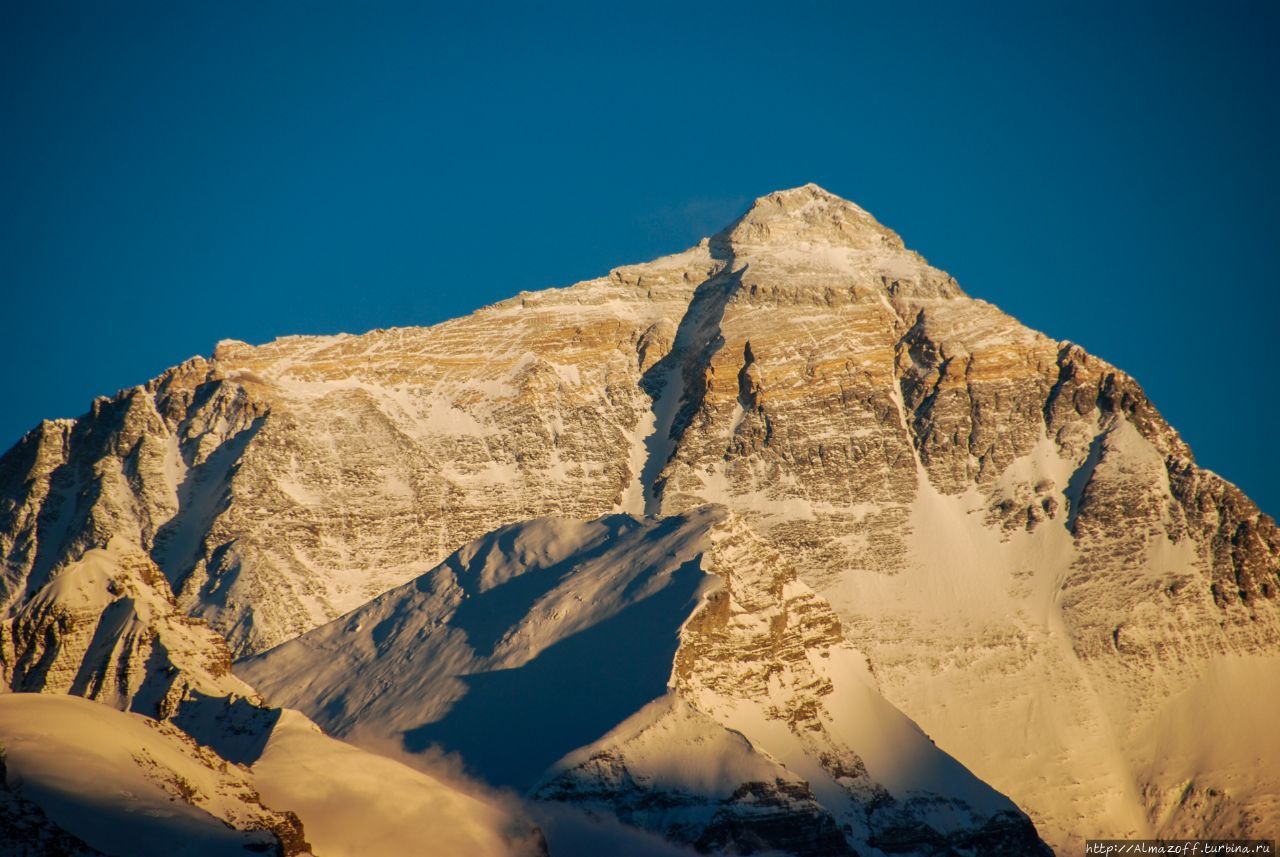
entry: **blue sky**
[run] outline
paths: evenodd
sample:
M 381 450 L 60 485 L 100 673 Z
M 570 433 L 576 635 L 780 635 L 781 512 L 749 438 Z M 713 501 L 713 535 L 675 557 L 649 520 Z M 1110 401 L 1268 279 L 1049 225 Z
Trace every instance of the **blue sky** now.
M 1275 354 L 1280 211 L 1279 5 L 1148 3 L 775 3 L 516 6 L 412 3 L 0 3 L 0 446 L 7 446 L 42 417 L 80 415 L 95 396 L 137 383 L 227 337 L 259 342 L 288 333 L 325 333 L 438 322 L 522 290 L 562 285 L 686 246 L 728 222 L 755 196 L 812 180 L 861 204 L 974 294 L 1056 338 L 1069 338 L 1134 374 L 1205 465 L 1238 483 L 1272 514 L 1280 513 Z

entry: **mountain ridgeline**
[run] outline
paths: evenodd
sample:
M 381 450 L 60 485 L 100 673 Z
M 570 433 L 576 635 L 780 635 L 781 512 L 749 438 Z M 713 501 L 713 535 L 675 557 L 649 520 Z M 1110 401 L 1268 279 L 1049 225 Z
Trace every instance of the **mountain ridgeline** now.
M 477 798 L 430 779 L 418 825 L 446 795 L 476 809 L 467 847 L 573 856 L 586 835 L 646 836 L 677 853 L 903 854 L 1076 853 L 1085 837 L 1263 836 L 1280 824 L 1280 744 L 1264 715 L 1280 701 L 1280 529 L 1234 486 L 1202 468 L 1131 377 L 1071 343 L 1051 340 L 964 291 L 856 205 L 812 185 L 762 196 L 739 220 L 689 250 L 568 287 L 523 294 L 438 326 L 321 337 L 288 337 L 257 347 L 233 341 L 94 405 L 81 419 L 43 422 L 0 459 L 0 676 L 9 690 L 78 695 L 182 729 L 206 751 L 255 769 L 281 741 L 319 749 L 300 712 L 355 748 L 397 755 L 405 783 L 445 752 L 480 784 Z M 277 758 L 248 817 L 290 853 L 342 853 L 314 801 L 289 784 Z M 108 851 L 43 807 L 39 835 Z M 33 798 L 7 777 L 7 819 L 34 819 Z M 260 735 L 253 752 L 226 750 L 228 733 Z M 487 786 L 520 794 L 519 809 L 485 794 Z

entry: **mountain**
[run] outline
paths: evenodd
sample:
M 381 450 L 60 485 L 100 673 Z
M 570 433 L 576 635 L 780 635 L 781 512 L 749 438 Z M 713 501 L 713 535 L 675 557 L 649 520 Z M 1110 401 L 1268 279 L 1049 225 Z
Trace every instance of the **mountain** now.
M 266 682 L 255 666 L 333 631 L 335 619 L 435 569 L 461 546 L 511 525 L 552 516 L 584 522 L 620 515 L 678 518 L 717 503 L 736 527 L 776 556 L 835 618 L 842 643 L 865 655 L 873 688 L 966 769 L 1025 810 L 1054 849 L 1071 854 L 1084 836 L 1266 832 L 1280 820 L 1269 732 L 1255 720 L 1278 696 L 1280 532 L 1237 488 L 1202 468 L 1128 375 L 1070 343 L 1050 340 L 965 292 L 857 206 L 811 185 L 763 196 L 735 223 L 688 251 L 562 289 L 527 293 L 442 325 L 327 337 L 290 337 L 257 347 L 229 341 L 146 384 L 97 401 L 82 419 L 42 423 L 0 459 L 0 669 L 13 689 L 68 691 L 157 717 L 230 692 L 258 702 L 225 668 L 228 658 L 247 659 L 241 673 Z M 649 759 L 627 733 L 659 713 L 627 702 L 609 731 L 625 758 Z M 669 718 L 715 718 L 674 678 Z M 526 627 L 521 616 L 502 614 L 485 633 Z M 331 729 L 351 728 L 339 712 L 312 713 Z M 464 680 L 444 676 L 428 693 L 439 699 Z M 462 661 L 477 670 L 494 654 L 475 647 Z M 689 624 L 667 649 L 691 652 Z M 652 666 L 659 650 L 645 650 L 636 664 Z

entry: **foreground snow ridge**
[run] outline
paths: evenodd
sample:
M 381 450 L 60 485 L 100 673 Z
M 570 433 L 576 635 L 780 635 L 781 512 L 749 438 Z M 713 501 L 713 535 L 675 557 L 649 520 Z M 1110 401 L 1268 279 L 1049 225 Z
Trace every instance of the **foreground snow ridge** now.
M 165 857 L 172 855 L 398 855 L 422 853 L 516 857 L 541 853 L 541 838 L 531 833 L 529 823 L 415 769 L 328 737 L 296 711 L 278 712 L 261 754 L 251 765 L 231 764 L 171 725 L 74 697 L 46 694 L 0 694 L 0 744 L 4 749 L 4 778 L 0 785 L 0 846 L 5 854 L 129 855 Z
M 1262 715 L 1280 701 L 1280 530 L 1238 489 L 1200 467 L 1133 378 L 1071 343 L 1048 339 L 966 292 L 861 208 L 812 184 L 760 197 L 736 222 L 686 251 L 565 288 L 524 294 L 439 326 L 219 345 L 146 384 L 98 399 L 80 419 L 43 422 L 0 458 L 0 678 L 8 691 L 92 699 L 125 756 L 161 753 L 129 724 L 152 723 L 217 775 L 202 792 L 253 788 L 259 804 L 194 803 L 182 818 L 208 842 L 300 853 L 701 853 L 878 854 L 1079 853 L 1084 837 L 1267 836 L 1280 824 L 1280 752 Z M 27 785 L 9 761 L 1 830 L 77 854 L 112 849 L 65 822 L 53 790 Z M 74 756 L 79 721 L 49 717 L 56 728 L 20 739 Z M 91 782 L 68 779 L 62 792 L 95 801 Z

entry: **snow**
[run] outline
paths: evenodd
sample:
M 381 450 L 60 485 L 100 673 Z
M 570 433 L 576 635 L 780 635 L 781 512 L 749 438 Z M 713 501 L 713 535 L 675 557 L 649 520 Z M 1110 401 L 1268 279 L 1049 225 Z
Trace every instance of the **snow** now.
M 275 703 L 300 708 L 341 737 L 357 726 L 384 736 L 403 735 L 406 748 L 418 752 L 437 742 L 461 753 L 473 769 L 495 784 L 527 788 L 559 757 L 595 739 L 665 691 L 681 625 L 714 580 L 699 569 L 695 558 L 707 547 L 707 526 L 724 512 L 708 508 L 676 518 L 643 522 L 624 514 L 589 522 L 543 519 L 499 530 L 463 549 L 433 571 L 387 593 L 341 619 L 259 656 L 238 663 L 235 671 Z M 507 715 L 511 699 L 522 699 L 522 716 L 514 721 Z
M 944 496 L 925 479 L 921 467 L 917 497 L 910 512 L 910 562 L 901 573 L 846 575 L 836 589 L 825 593 L 842 610 L 886 630 L 901 622 L 930 629 L 928 641 L 880 645 L 873 649 L 886 695 L 918 719 L 943 749 L 964 760 L 977 776 L 1003 790 L 1023 806 L 1044 805 L 1047 792 L 1060 813 L 1051 828 L 1067 819 L 1091 819 L 1099 831 L 1139 835 L 1146 829 L 1143 811 L 1124 753 L 1078 662 L 1058 608 L 1061 581 L 1075 556 L 1075 546 L 1061 520 L 1009 536 L 979 524 L 985 503 L 975 488 L 960 496 Z M 1071 466 L 1058 460 L 1046 440 L 1005 476 L 1013 481 L 1025 474 L 1049 475 L 1062 487 Z M 1008 682 L 985 682 L 983 675 L 1013 671 L 1024 677 L 1011 697 Z M 1047 758 L 1047 748 L 1067 748 L 1061 756 Z M 890 641 L 902 633 L 882 632 L 882 639 Z M 904 672 L 893 667 L 914 664 Z
M 973 488 L 960 495 L 943 495 L 918 471 L 917 496 L 909 512 L 908 561 L 902 571 L 846 574 L 823 593 L 847 620 L 854 640 L 866 640 L 883 694 L 918 722 L 942 748 L 1027 810 L 1054 846 L 1070 851 L 1076 836 L 1145 836 L 1163 832 L 1193 833 L 1181 792 L 1214 789 L 1232 800 L 1267 800 L 1256 759 L 1280 758 L 1256 714 L 1280 699 L 1264 665 L 1275 662 L 1232 655 L 1200 667 L 1195 643 L 1160 660 L 1132 664 L 1142 679 L 1108 676 L 1077 651 L 1082 624 L 1095 621 L 1096 602 L 1063 592 L 1065 582 L 1078 572 L 1080 553 L 1071 529 L 1081 490 L 1092 479 L 1136 484 L 1167 497 L 1169 490 L 1161 455 L 1121 416 L 1103 427 L 1083 463 L 1065 460 L 1047 437 L 1007 468 L 989 491 L 996 496 L 1017 496 L 1018 486 L 1043 485 L 1060 500 L 1059 514 L 1033 529 L 1006 531 L 983 524 L 992 494 Z M 1141 557 L 1116 566 L 1111 586 L 1160 593 L 1174 570 L 1193 570 L 1202 562 L 1191 539 L 1174 541 L 1161 532 L 1147 539 Z M 1195 615 L 1154 597 L 1125 604 L 1121 631 L 1139 643 L 1163 624 L 1190 621 Z M 871 751 L 863 757 L 878 778 L 893 780 Z M 885 747 L 868 736 L 857 747 Z
M 1254 807 L 1253 836 L 1270 836 L 1280 829 L 1280 796 L 1258 773 L 1273 769 L 1280 756 L 1280 731 L 1276 730 L 1275 712 L 1280 709 L 1280 656 L 1225 654 L 1213 658 L 1199 679 L 1182 692 L 1169 698 L 1137 737 L 1138 755 L 1148 761 L 1137 771 L 1140 781 L 1175 784 L 1157 803 L 1158 813 L 1152 820 L 1155 834 L 1169 838 L 1193 835 L 1229 837 L 1240 835 L 1240 830 L 1216 826 L 1213 815 L 1219 803 L 1248 802 Z M 1198 817 L 1178 814 L 1196 797 L 1202 800 L 1215 797 Z
M 440 857 L 510 857 L 533 852 L 531 840 L 520 835 L 520 823 L 509 811 L 471 796 L 431 776 L 386 757 L 362 750 L 327 736 L 299 712 L 285 710 L 252 771 L 261 795 L 268 805 L 288 808 L 300 816 L 308 841 L 319 856 L 330 857 L 392 857 L 423 852 L 424 847 Z
M 70 565 L 47 584 L 34 596 L 28 609 L 33 613 L 37 613 L 54 604 L 73 611 L 100 611 L 115 600 L 113 579 L 119 573 L 118 562 L 124 540 L 119 538 L 105 548 L 95 548 L 88 551 L 77 562 Z M 149 605 L 140 603 L 135 606 L 147 612 Z
M 881 695 L 863 654 L 843 644 L 822 652 L 807 654 L 813 667 L 830 682 L 831 691 L 823 700 L 822 726 L 838 746 L 850 747 L 861 759 L 871 780 L 902 802 L 921 797 L 931 809 L 922 818 L 942 834 L 978 825 L 993 813 L 1017 811 L 1013 802 L 990 787 L 936 745 L 923 730 Z M 823 769 L 807 741 L 769 711 L 786 700 L 779 685 L 768 704 L 741 699 L 726 700 L 700 694 L 697 705 L 747 739 L 754 751 L 783 766 L 788 776 L 806 779 L 823 805 L 865 838 L 868 809 L 851 799 L 849 793 Z M 858 847 L 869 851 L 864 838 Z
M 776 497 L 734 482 L 727 474 L 724 462 L 716 462 L 695 475 L 700 481 L 698 496 L 708 502 L 731 506 L 738 514 L 749 513 L 757 516 L 758 526 L 763 530 L 776 522 L 802 520 L 811 521 L 816 519 L 814 503 L 806 498 L 793 495 Z
M 1013 803 L 977 778 L 953 758 L 938 748 L 919 726 L 887 701 L 879 692 L 864 656 L 850 648 L 840 648 L 831 653 L 831 659 L 822 665 L 834 679 L 832 697 L 827 703 L 831 713 L 831 728 L 848 745 L 857 749 L 871 778 L 887 788 L 894 796 L 904 800 L 918 793 L 931 793 L 962 799 L 976 812 L 986 814 L 1015 809 Z
M 624 745 L 628 769 L 633 775 L 641 771 L 653 788 L 678 790 L 720 799 L 727 798 L 744 782 L 770 782 L 776 777 L 795 778 L 776 763 L 757 752 L 750 741 L 739 732 L 729 730 L 696 709 L 677 695 L 669 693 L 648 704 L 598 740 L 567 755 L 554 765 L 547 777 L 584 763 L 600 751 Z
M 283 711 L 253 768 L 231 766 L 168 725 L 69 695 L 0 694 L 0 738 L 9 789 L 37 806 L 58 826 L 103 852 L 143 857 L 245 855 L 274 840 L 262 827 L 272 811 L 291 810 L 302 820 L 306 841 L 322 857 L 395 857 L 429 850 L 440 857 L 524 857 L 535 854 L 536 834 L 519 812 L 460 791 L 460 781 L 448 781 L 328 737 L 298 711 Z
M 619 759 L 616 775 L 636 788 L 683 796 L 672 806 L 630 819 L 650 826 L 705 825 L 744 783 L 809 782 L 825 808 L 866 835 L 867 809 L 819 763 L 823 745 L 781 715 L 803 702 L 796 687 L 816 674 L 817 695 L 823 739 L 863 754 L 871 777 L 902 802 L 925 799 L 916 813 L 945 835 L 979 825 L 989 816 L 1017 808 L 933 744 L 925 733 L 881 696 L 861 654 L 835 639 L 808 652 L 804 677 L 780 662 L 765 700 L 687 686 L 673 666 L 690 617 L 728 586 L 736 598 L 782 598 L 804 605 L 814 594 L 793 576 L 774 582 L 781 560 L 718 506 L 663 519 L 616 515 L 590 522 L 544 518 L 500 529 L 462 549 L 428 574 L 317 630 L 236 665 L 236 672 L 274 703 L 300 708 L 334 733 L 370 750 L 391 745 L 412 763 L 441 751 L 458 754 L 470 772 L 489 784 L 539 794 L 540 785 L 597 768 L 597 759 Z M 732 620 L 733 633 L 757 633 L 766 640 L 778 614 L 737 611 Z M 704 655 L 730 672 L 767 669 L 751 656 L 736 667 L 713 652 Z M 582 833 L 580 816 L 551 813 L 555 823 Z
M 908 279 L 919 275 L 920 262 L 912 253 L 887 247 L 867 250 L 822 243 L 800 242 L 792 246 L 757 249 L 748 245 L 740 248 L 736 257 L 741 261 L 761 267 L 766 266 L 783 266 L 788 276 L 801 283 L 805 277 L 838 275 L 846 278 L 852 278 L 871 272 L 891 278 Z
M 138 857 L 246 855 L 248 845 L 272 841 L 261 831 L 241 831 L 227 825 L 222 819 L 243 817 L 253 809 L 227 786 L 236 774 L 224 775 L 200 758 L 193 745 L 173 730 L 138 715 L 128 714 L 76 697 L 42 694 L 1 694 L 0 699 L 0 744 L 4 749 L 6 784 L 23 798 L 39 805 L 53 822 L 98 850 Z M 181 795 L 188 788 L 201 796 L 195 805 Z

